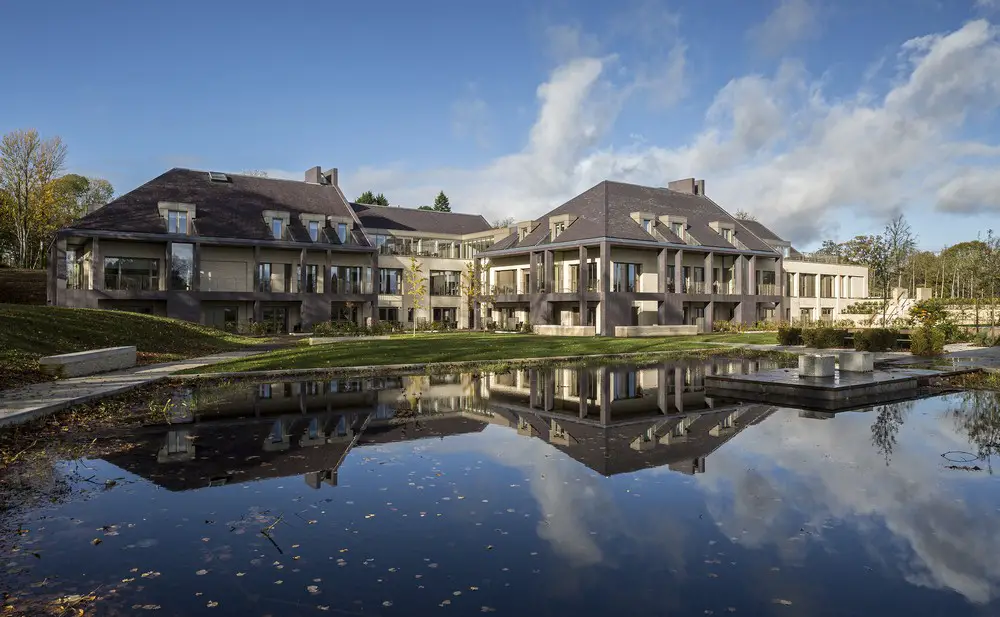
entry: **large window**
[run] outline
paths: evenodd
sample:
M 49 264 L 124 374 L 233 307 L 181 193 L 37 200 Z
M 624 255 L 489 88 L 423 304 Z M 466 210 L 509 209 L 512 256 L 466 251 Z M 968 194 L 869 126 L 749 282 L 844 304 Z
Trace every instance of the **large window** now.
M 318 242 L 319 238 L 320 225 L 318 221 L 308 221 L 308 230 L 310 238 L 313 242 Z
M 104 257 L 104 287 L 108 290 L 139 291 L 159 290 L 159 264 L 158 259 L 118 257 Z
M 514 270 L 496 271 L 496 294 L 516 294 L 517 290 L 516 275 L 518 271 Z
M 816 274 L 800 274 L 800 284 L 799 297 L 816 297 Z
M 399 308 L 395 307 L 381 307 L 378 309 L 379 315 L 379 320 L 389 322 L 399 322 Z
M 618 292 L 638 292 L 641 272 L 641 264 L 623 263 L 614 263 L 614 282 L 613 291 Z
M 79 289 L 83 288 L 83 269 L 79 258 L 75 249 L 66 249 L 65 255 L 66 273 L 66 285 L 68 289 Z
M 435 296 L 456 296 L 460 295 L 460 283 L 461 271 L 446 271 L 432 270 L 430 273 L 430 295 Z
M 181 234 L 188 234 L 188 216 L 186 211 L 168 211 L 167 215 L 168 233 Z
M 378 293 L 389 295 L 401 295 L 403 292 L 402 288 L 403 274 L 403 269 L 390 269 L 384 268 L 379 270 L 379 289 Z
M 193 281 L 194 259 L 194 247 L 192 244 L 180 243 L 173 243 L 171 246 L 170 279 L 169 289 L 185 291 L 192 289 Z
M 820 280 L 820 294 L 821 298 L 834 298 L 834 283 L 835 277 L 831 275 L 821 275 Z
M 595 260 L 587 263 L 587 291 L 599 291 L 599 283 L 598 264 Z
M 282 239 L 284 235 L 283 231 L 284 229 L 284 223 L 283 219 L 279 218 L 272 218 L 271 223 L 271 228 L 272 234 L 274 239 Z
M 380 254 L 388 255 L 421 256 L 457 259 L 462 258 L 463 248 L 463 243 L 450 239 L 418 238 L 378 235 L 375 239 L 375 243 L 379 250 Z M 479 241 L 472 241 L 467 249 L 468 257 L 493 243 L 485 241 L 485 246 Z
M 432 321 L 447 324 L 453 327 L 457 324 L 457 308 L 434 307 L 432 311 Z
M 268 263 L 260 263 L 257 267 L 257 279 L 258 277 L 257 291 L 264 292 L 268 292 L 272 291 L 271 276 L 271 272 L 272 264 Z
M 332 290 L 337 293 L 363 294 L 371 293 L 371 268 L 358 266 L 333 266 L 331 269 L 331 278 Z
M 307 264 L 305 272 L 306 276 L 305 285 L 305 293 L 322 293 L 322 281 L 320 274 L 319 266 L 314 264 Z
M 338 238 L 341 244 L 347 244 L 347 237 L 348 227 L 346 223 L 337 223 L 337 232 Z

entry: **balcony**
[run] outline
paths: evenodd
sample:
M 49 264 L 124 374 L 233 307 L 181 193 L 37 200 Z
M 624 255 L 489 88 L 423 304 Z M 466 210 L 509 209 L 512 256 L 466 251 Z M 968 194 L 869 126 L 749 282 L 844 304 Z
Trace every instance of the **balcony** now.
M 764 283 L 756 285 L 756 295 L 778 295 L 779 292 L 777 284 L 771 283 Z
M 338 294 L 369 294 L 373 293 L 372 289 L 372 285 L 363 281 L 337 280 L 333 280 L 331 286 L 333 293 Z
M 732 295 L 736 295 L 736 288 L 735 281 L 731 280 L 726 282 L 718 281 L 713 281 L 713 294 Z
M 703 281 L 697 281 L 695 282 L 685 282 L 686 289 L 686 293 L 693 294 L 703 294 L 707 293 L 707 284 Z
M 513 285 L 499 285 L 494 288 L 494 295 L 517 295 L 518 291 L 517 287 Z

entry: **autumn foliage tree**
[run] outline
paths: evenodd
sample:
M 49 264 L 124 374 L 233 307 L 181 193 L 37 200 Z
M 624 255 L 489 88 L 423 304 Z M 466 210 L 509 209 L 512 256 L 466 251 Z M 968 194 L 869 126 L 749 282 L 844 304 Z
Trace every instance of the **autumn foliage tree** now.
M 35 129 L 14 131 L 3 136 L 0 142 L 0 258 L 19 268 L 38 268 L 43 265 L 55 232 L 79 217 L 111 200 L 113 189 L 106 180 L 71 174 L 60 176 L 66 156 L 66 148 L 58 136 L 43 141 Z

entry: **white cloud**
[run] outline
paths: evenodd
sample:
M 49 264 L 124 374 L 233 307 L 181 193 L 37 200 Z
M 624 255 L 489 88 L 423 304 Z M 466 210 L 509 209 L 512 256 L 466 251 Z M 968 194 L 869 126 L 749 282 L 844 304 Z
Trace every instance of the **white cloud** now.
M 874 414 L 840 416 L 826 421 L 796 418 L 793 411 L 780 412 L 739 437 L 739 448 L 720 449 L 709 459 L 710 471 L 697 479 L 707 495 L 708 508 L 723 531 L 750 549 L 772 545 L 793 561 L 798 557 L 794 551 L 804 549 L 799 529 L 809 530 L 811 542 L 825 543 L 824 533 L 830 524 L 856 527 L 862 543 L 871 546 L 873 562 L 882 562 L 885 569 L 896 570 L 911 584 L 936 589 L 951 589 L 975 603 L 985 603 L 1000 595 L 1000 562 L 994 557 L 1000 549 L 1000 536 L 992 532 L 993 520 L 974 511 L 977 507 L 962 499 L 960 484 L 937 481 L 941 473 L 940 452 L 970 449 L 968 437 L 945 419 L 948 413 L 936 399 L 917 403 L 921 408 L 904 412 L 901 436 L 916 423 L 920 429 L 896 446 L 890 467 L 871 443 L 870 423 L 875 420 Z
M 958 213 L 974 213 L 986 211 L 1000 211 L 1000 174 L 996 168 L 971 168 L 963 171 L 947 181 L 938 189 L 937 194 L 938 203 L 941 210 Z
M 819 19 L 819 11 L 812 0 L 779 0 L 773 12 L 761 23 L 755 26 L 748 32 L 748 36 L 760 50 L 769 55 L 777 55 L 786 49 L 818 31 Z
M 1000 102 L 1000 44 L 995 27 L 980 19 L 951 32 L 916 38 L 900 46 L 898 72 L 877 97 L 868 83 L 856 96 L 828 98 L 821 83 L 796 62 L 783 62 L 773 75 L 747 75 L 732 80 L 716 93 L 701 127 L 685 144 L 669 148 L 646 142 L 623 146 L 604 145 L 624 103 L 643 89 L 640 81 L 621 83 L 616 71 L 624 62 L 614 55 L 575 58 L 557 67 L 537 91 L 539 109 L 524 148 L 478 168 L 413 170 L 407 168 L 365 169 L 342 175 L 353 190 L 376 185 L 400 204 L 426 203 L 443 186 L 459 210 L 484 213 L 489 218 L 512 216 L 518 219 L 534 218 L 606 178 L 660 186 L 673 179 L 696 175 L 707 179 L 708 194 L 729 210 L 748 209 L 793 241 L 806 243 L 822 239 L 844 217 L 866 216 L 881 221 L 896 212 L 926 210 L 971 211 L 954 206 L 954 189 L 945 189 L 946 182 L 967 165 L 966 156 L 984 157 L 982 176 L 988 175 L 999 146 L 966 138 L 967 118 L 994 112 Z

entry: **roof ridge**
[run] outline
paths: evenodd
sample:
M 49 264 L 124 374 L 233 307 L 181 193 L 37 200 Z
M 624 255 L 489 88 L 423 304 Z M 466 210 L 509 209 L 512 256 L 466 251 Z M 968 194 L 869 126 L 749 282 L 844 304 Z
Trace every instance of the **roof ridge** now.
M 417 207 L 416 208 L 412 207 L 395 205 L 383 206 L 376 204 L 364 204 L 352 201 L 348 201 L 349 205 L 370 206 L 377 208 L 392 208 L 406 210 L 416 212 L 426 212 L 438 214 L 457 215 L 478 217 L 485 219 L 482 214 L 478 214 L 465 212 L 456 212 L 448 211 L 430 210 Z

